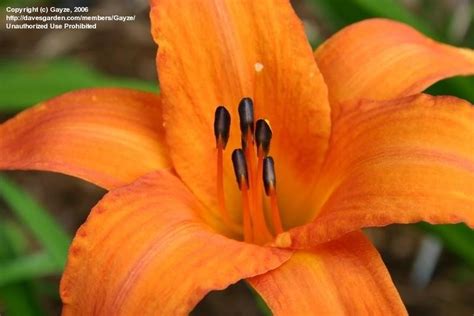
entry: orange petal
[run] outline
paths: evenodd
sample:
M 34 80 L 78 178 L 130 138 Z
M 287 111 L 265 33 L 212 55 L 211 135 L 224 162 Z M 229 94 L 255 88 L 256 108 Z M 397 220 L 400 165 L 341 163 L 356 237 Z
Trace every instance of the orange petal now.
M 129 183 L 140 176 L 155 170 L 170 167 L 167 149 L 164 144 L 164 135 L 159 97 L 154 94 L 124 89 L 87 89 L 65 94 L 37 105 L 13 118 L 0 126 L 0 169 L 32 169 L 59 172 L 78 177 L 108 189 Z
M 200 219 L 201 205 L 178 178 L 167 171 L 161 171 L 145 176 L 132 184 L 112 191 L 94 208 L 86 223 L 78 231 L 69 252 L 67 266 L 61 282 L 61 296 L 64 304 L 63 315 L 176 315 L 188 313 L 209 291 L 223 289 L 241 279 L 257 275 L 278 267 L 292 255 L 289 251 L 275 248 L 266 248 L 229 239 L 214 232 Z
M 214 209 L 217 204 L 215 142 L 213 132 L 213 118 L 216 107 L 221 104 L 227 106 L 232 116 L 231 137 L 224 156 L 227 200 L 236 211 L 240 197 L 232 170 L 230 155 L 233 149 L 241 146 L 237 107 L 241 97 L 252 97 L 255 102 L 256 118 L 263 117 L 269 119 L 273 129 L 272 152 L 276 162 L 282 208 L 287 209 L 292 205 L 294 220 L 300 217 L 305 208 L 298 208 L 310 191 L 306 184 L 315 178 L 326 148 L 330 121 L 326 87 L 316 64 L 301 23 L 295 14 L 288 0 L 245 0 L 241 1 L 227 0 L 219 1 L 197 0 L 152 0 L 152 33 L 159 46 L 158 57 L 158 68 L 163 98 L 164 116 L 172 160 L 180 177 L 204 203 Z M 297 197 L 290 198 L 290 187 L 302 193 Z
M 338 114 L 342 103 L 363 98 L 378 100 L 386 100 L 418 93 L 439 80 L 453 76 L 474 74 L 474 51 L 467 49 L 462 49 L 435 42 L 408 26 L 398 22 L 382 19 L 370 19 L 349 26 L 338 32 L 317 49 L 315 57 L 328 86 L 334 117 Z
M 309 243 L 315 243 L 332 239 L 363 227 L 376 226 L 383 226 L 394 223 L 409 223 L 425 221 L 435 224 L 464 222 L 474 228 L 474 108 L 468 102 L 452 97 L 434 97 L 427 95 L 419 95 L 391 101 L 361 103 L 355 106 L 355 110 L 335 122 L 334 132 L 323 177 L 320 184 L 319 194 L 325 202 L 319 215 L 312 224 L 293 230 L 293 247 L 304 247 Z
M 291 259 L 275 270 L 266 273 L 249 279 L 250 284 L 254 287 L 266 302 L 275 315 L 406 315 L 407 313 L 387 270 L 377 251 L 361 232 L 354 232 L 338 239 L 318 246 L 310 250 L 296 252 Z

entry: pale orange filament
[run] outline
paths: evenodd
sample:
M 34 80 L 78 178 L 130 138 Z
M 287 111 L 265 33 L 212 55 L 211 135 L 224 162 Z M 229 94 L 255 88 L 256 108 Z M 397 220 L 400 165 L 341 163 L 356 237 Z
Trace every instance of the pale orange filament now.
M 250 189 L 255 184 L 257 173 L 256 175 L 255 164 L 255 157 L 254 142 L 252 136 L 250 132 L 248 132 L 246 136 L 246 140 L 245 157 L 248 164 L 249 174 L 252 175 L 249 179 L 250 183 Z
M 224 222 L 231 231 L 237 235 L 241 235 L 242 231 L 241 227 L 232 221 L 230 214 L 226 206 L 225 199 L 223 179 L 223 146 L 219 143 L 217 150 L 217 189 L 218 205 L 221 217 Z
M 258 153 L 257 162 L 256 191 L 256 200 L 259 205 L 258 204 L 258 209 L 261 209 L 263 212 L 263 181 L 261 176 L 263 172 L 263 153 L 259 151 Z
M 245 158 L 248 163 L 249 179 L 250 185 L 249 183 L 250 214 L 252 222 L 253 234 L 253 238 L 256 243 L 262 244 L 271 240 L 272 236 L 267 226 L 265 219 L 263 210 L 262 195 L 259 191 L 261 191 L 261 172 L 257 171 L 254 142 L 250 133 L 249 132 L 246 136 Z
M 244 236 L 244 241 L 249 243 L 253 242 L 254 238 L 253 233 L 253 228 L 251 216 L 249 192 L 249 188 L 247 183 L 245 179 L 241 179 L 242 187 L 241 185 L 242 198 L 243 206 L 242 204 L 243 211 L 242 218 L 243 216 Z
M 217 149 L 217 193 L 219 209 L 222 217 L 224 221 L 230 222 L 230 217 L 225 205 L 224 187 L 223 182 L 223 149 L 220 143 Z
M 270 188 L 270 203 L 272 218 L 273 227 L 276 234 L 279 234 L 283 232 L 283 228 L 281 220 L 280 213 L 277 200 L 276 191 L 273 187 L 271 190 Z

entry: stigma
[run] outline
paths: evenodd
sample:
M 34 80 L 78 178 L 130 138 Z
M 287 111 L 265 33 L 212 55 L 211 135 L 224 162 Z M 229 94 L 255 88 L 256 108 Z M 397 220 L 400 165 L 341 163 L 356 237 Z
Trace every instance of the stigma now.
M 242 206 L 242 228 L 244 242 L 263 244 L 273 240 L 275 235 L 283 232 L 276 194 L 276 178 L 273 158 L 269 156 L 272 133 L 269 121 L 259 118 L 255 123 L 253 99 L 244 97 L 240 102 L 238 108 L 242 147 L 232 150 L 232 162 L 238 188 L 241 192 Z M 217 190 L 219 208 L 222 219 L 228 224 L 233 225 L 226 207 L 223 183 L 223 152 L 229 139 L 231 118 L 229 113 L 224 106 L 218 106 L 215 111 L 214 128 L 214 134 L 216 139 L 217 159 Z M 267 219 L 265 215 L 265 208 L 269 209 Z

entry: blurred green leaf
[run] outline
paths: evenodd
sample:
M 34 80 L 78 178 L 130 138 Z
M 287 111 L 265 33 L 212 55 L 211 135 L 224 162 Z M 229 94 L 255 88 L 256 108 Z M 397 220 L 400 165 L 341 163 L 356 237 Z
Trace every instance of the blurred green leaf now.
M 437 38 L 437 36 L 434 32 L 431 25 L 415 15 L 404 6 L 400 1 L 394 0 L 351 0 L 370 15 L 376 17 L 382 17 L 396 20 L 410 25 L 427 35 L 433 37 Z
M 0 286 L 0 313 L 5 312 L 11 316 L 23 316 L 44 315 L 36 295 L 33 283 L 28 281 L 11 284 L 3 287 Z M 14 223 L 8 222 L 0 223 L 0 261 L 2 264 L 18 255 L 26 253 L 27 249 L 27 241 L 26 237 L 20 229 Z M 6 272 L 2 270 L 1 276 Z
M 3 220 L 0 224 L 0 263 L 9 258 L 15 253 L 21 253 L 28 248 L 28 242 L 27 237 L 23 231 L 19 228 L 17 224 L 11 221 L 7 220 Z
M 461 266 L 457 266 L 454 272 L 453 279 L 454 281 L 462 283 L 474 282 L 474 270 L 471 266 L 467 265 L 459 265 Z
M 423 222 L 418 224 L 422 229 L 439 237 L 443 242 L 447 249 L 458 256 L 464 261 L 474 270 L 474 230 L 471 229 L 464 224 L 444 225 L 431 225 Z
M 266 316 L 270 316 L 274 314 L 272 312 L 266 303 L 260 295 L 251 285 L 246 282 L 243 283 L 245 283 L 252 294 L 253 296 L 257 306 L 262 315 Z
M 3 271 L 0 275 L 0 287 L 16 282 L 50 275 L 54 274 L 58 274 L 62 272 L 62 268 L 58 266 L 51 256 L 45 252 L 41 252 L 35 254 L 19 257 L 0 264 L 0 271 Z
M 5 177 L 0 175 L 0 195 L 11 208 L 14 213 L 26 227 L 28 227 L 37 239 L 51 256 L 52 260 L 57 267 L 63 268 L 66 260 L 70 239 L 66 232 L 62 229 L 60 225 L 55 222 L 54 218 L 27 194 L 23 192 L 20 188 L 10 181 Z
M 365 19 L 377 17 L 387 18 L 399 21 L 411 25 L 428 36 L 439 39 L 439 35 L 434 32 L 432 25 L 428 22 L 414 14 L 403 5 L 400 1 L 394 0 L 310 0 L 314 5 L 322 11 L 324 17 L 328 17 L 328 23 L 337 30 L 348 25 Z
M 0 287 L 0 305 L 5 308 L 6 315 L 13 316 L 33 316 L 44 315 L 38 302 L 34 295 L 34 291 L 32 291 L 31 286 L 29 283 L 14 284 L 4 287 Z M 0 312 L 4 312 L 3 311 L 0 307 Z
M 15 112 L 45 100 L 66 92 L 77 89 L 95 87 L 121 87 L 132 88 L 145 91 L 157 92 L 158 88 L 156 84 L 151 82 L 129 79 L 122 79 L 103 75 L 76 61 L 65 59 L 46 62 L 29 62 L 18 60 L 0 60 L 0 98 L 0 111 L 7 112 Z
M 364 19 L 368 17 L 368 13 L 364 12 L 350 0 L 330 0 L 332 1 L 324 0 L 309 0 L 316 8 L 320 10 L 319 16 L 324 19 L 325 24 L 329 25 L 335 31 L 340 29 L 347 25 Z
M 50 278 L 46 280 L 40 280 L 43 282 L 35 282 L 34 285 L 34 289 L 39 292 L 40 292 L 43 297 L 53 299 L 59 302 L 61 302 L 60 293 L 60 282 L 57 282 L 57 279 L 53 278 Z
M 474 77 L 456 77 L 441 81 L 435 84 L 427 90 L 427 93 L 435 95 L 453 95 L 469 101 L 469 102 L 474 103 Z

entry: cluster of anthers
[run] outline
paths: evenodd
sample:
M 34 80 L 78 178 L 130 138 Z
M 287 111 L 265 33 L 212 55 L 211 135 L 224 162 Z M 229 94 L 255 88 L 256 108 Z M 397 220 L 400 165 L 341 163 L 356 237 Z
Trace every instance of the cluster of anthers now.
M 243 98 L 239 104 L 238 112 L 239 112 L 242 147 L 233 151 L 232 160 L 236 178 L 242 197 L 243 236 L 245 242 L 261 244 L 270 241 L 273 237 L 265 219 L 264 208 L 265 203 L 269 204 L 274 235 L 283 232 L 276 194 L 276 181 L 273 158 L 269 155 L 272 132 L 268 120 L 260 119 L 254 122 L 254 110 L 252 98 Z M 215 112 L 214 133 L 216 138 L 217 156 L 217 181 L 219 209 L 225 222 L 232 224 L 225 203 L 223 180 L 223 153 L 229 138 L 231 117 L 227 109 L 223 106 L 218 106 Z M 264 201 L 263 192 L 264 187 L 268 202 Z

